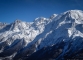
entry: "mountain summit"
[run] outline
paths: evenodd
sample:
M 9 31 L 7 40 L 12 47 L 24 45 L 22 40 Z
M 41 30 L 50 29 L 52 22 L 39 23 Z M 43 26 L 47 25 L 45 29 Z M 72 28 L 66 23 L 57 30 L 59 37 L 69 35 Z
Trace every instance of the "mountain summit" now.
M 79 10 L 70 10 L 63 13 L 59 14 L 54 14 L 49 18 L 40 17 L 36 18 L 33 22 L 26 22 L 18 20 L 17 20 L 12 23 L 8 24 L 4 23 L 0 23 L 0 59 L 3 60 L 59 60 L 76 59 L 83 59 L 83 54 L 82 56 L 83 52 L 83 11 Z

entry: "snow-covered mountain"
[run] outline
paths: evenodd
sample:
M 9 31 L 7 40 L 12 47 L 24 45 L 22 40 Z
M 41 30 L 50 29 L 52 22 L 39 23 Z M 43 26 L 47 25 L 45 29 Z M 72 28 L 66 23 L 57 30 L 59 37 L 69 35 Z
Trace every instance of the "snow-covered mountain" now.
M 11 60 L 59 60 L 76 59 L 83 59 L 82 56 L 83 58 L 82 52 L 83 54 L 83 11 L 79 10 L 71 10 L 67 11 L 63 13 L 56 15 L 58 14 L 54 14 L 49 18 L 40 17 L 36 18 L 33 22 L 25 22 L 18 20 L 17 20 L 12 23 L 8 24 L 4 23 L 0 23 L 0 59 L 2 60 L 6 59 Z

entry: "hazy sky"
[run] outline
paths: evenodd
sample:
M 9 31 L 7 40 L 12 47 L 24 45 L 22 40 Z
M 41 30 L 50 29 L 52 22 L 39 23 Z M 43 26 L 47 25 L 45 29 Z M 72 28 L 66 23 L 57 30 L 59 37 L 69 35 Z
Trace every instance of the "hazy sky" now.
M 40 17 L 44 17 L 49 18 L 52 14 L 57 13 L 55 14 L 59 14 L 68 10 L 79 9 L 79 10 L 83 10 L 83 0 L 0 0 L 0 22 L 5 22 L 10 23 L 17 19 L 19 19 L 23 21 L 32 22 L 35 18 Z

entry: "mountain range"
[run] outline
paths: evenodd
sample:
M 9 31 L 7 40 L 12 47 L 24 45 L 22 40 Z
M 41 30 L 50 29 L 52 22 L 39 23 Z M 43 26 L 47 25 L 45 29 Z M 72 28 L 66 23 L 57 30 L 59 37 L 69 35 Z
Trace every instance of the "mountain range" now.
M 15 20 L 15 21 L 9 24 L 7 23 L 1 23 L 0 21 L 0 60 L 72 60 L 70 59 L 76 60 L 83 59 L 83 11 L 81 10 L 69 10 L 60 14 L 54 14 L 50 17 L 48 18 L 40 17 L 36 18 L 33 22 L 27 22 L 19 20 Z

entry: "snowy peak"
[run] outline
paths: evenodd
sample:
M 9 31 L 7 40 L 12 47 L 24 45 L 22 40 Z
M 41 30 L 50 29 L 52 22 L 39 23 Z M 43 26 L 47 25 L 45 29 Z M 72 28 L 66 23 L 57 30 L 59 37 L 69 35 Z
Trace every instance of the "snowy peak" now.
M 14 23 L 21 23 L 22 21 L 17 19 L 17 20 L 14 21 Z
M 50 16 L 50 19 L 54 19 L 58 14 L 52 14 L 54 15 Z
M 39 17 L 35 19 L 34 22 L 36 25 L 47 24 L 50 20 L 47 18 L 41 17 Z
M 79 10 L 70 10 L 68 11 L 67 11 L 59 15 L 57 21 L 56 19 L 57 24 L 57 28 L 55 29 L 58 29 L 62 27 L 62 29 L 60 30 L 67 29 L 68 29 L 68 33 L 69 37 L 73 37 L 73 38 L 78 36 L 83 37 L 82 34 L 83 36 L 83 30 L 82 32 L 83 26 L 82 28 L 83 24 L 83 11 Z M 55 26 L 56 26 L 56 25 L 55 24 Z
M 64 14 L 65 14 L 71 18 L 74 19 L 78 19 L 76 20 L 81 19 L 83 19 L 83 11 L 79 10 L 70 10 L 63 13 Z
M 0 29 L 4 28 L 7 24 L 8 23 L 1 23 L 0 21 Z
M 27 23 L 25 22 L 20 21 L 22 20 L 18 20 L 14 21 L 12 24 L 11 22 L 11 26 L 10 30 L 19 30 L 17 31 L 25 29 L 27 27 Z
M 64 24 L 71 24 L 71 26 L 76 26 L 78 24 L 83 24 L 83 11 L 79 10 L 70 10 L 68 11 L 67 11 L 63 13 L 62 13 L 55 18 L 55 20 L 57 23 L 58 24 L 57 27 L 60 26 L 62 26 Z
M 1 23 L 0 21 L 0 26 L 7 25 L 7 23 Z

